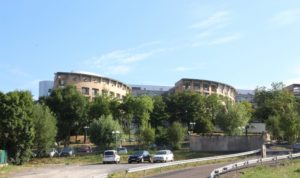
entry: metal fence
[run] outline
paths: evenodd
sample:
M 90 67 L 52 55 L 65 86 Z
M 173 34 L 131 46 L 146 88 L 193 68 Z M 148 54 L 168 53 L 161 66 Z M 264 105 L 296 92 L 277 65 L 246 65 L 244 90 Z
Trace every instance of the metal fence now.
M 229 158 L 250 155 L 259 153 L 261 150 L 262 149 L 258 149 L 256 150 L 245 152 L 234 154 L 225 155 L 219 156 L 215 156 L 202 158 L 192 159 L 177 161 L 166 163 L 153 164 L 153 165 L 139 167 L 127 169 L 126 172 L 126 178 L 128 173 L 138 172 L 140 171 L 144 171 L 144 174 L 146 174 L 146 170 L 154 169 L 171 166 L 178 165 L 180 165 L 190 163 L 194 163 L 199 162 L 216 160 Z
M 260 164 L 273 162 L 277 163 L 277 161 L 285 159 L 291 159 L 300 157 L 300 153 L 295 153 L 297 154 L 291 154 L 279 156 L 269 157 L 265 158 L 253 159 L 245 161 L 239 162 L 232 164 L 227 165 L 213 170 L 210 175 L 210 178 L 214 178 L 222 174 L 239 169 L 244 168 L 251 166 L 254 166 Z

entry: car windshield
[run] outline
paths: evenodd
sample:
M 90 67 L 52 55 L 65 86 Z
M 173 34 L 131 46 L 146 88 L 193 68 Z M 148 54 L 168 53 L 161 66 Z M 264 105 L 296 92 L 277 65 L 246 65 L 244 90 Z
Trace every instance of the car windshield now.
M 114 155 L 114 152 L 112 151 L 108 151 L 103 154 L 105 155 Z
M 118 148 L 119 152 L 120 151 L 126 150 L 126 148 Z
M 65 152 L 71 151 L 72 149 L 68 147 L 64 147 L 62 151 Z
M 165 151 L 159 151 L 155 154 L 159 155 L 163 155 L 168 153 Z
M 140 156 L 138 155 L 143 155 L 143 151 L 137 151 L 139 152 L 136 152 L 132 155 Z

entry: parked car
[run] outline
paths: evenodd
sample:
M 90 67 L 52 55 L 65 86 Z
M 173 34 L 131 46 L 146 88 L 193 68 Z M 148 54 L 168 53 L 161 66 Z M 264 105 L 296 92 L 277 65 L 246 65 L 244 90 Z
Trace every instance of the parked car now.
M 116 164 L 120 163 L 120 156 L 118 155 L 116 150 L 106 150 L 105 152 L 104 150 L 103 159 L 103 164 L 110 163 L 116 163 Z
M 293 152 L 300 152 L 300 143 L 297 143 L 293 145 Z
M 119 154 L 127 154 L 128 153 L 127 148 L 123 147 L 121 147 L 117 148 L 118 155 Z
M 154 155 L 153 160 L 153 162 L 161 162 L 174 161 L 174 156 L 172 152 L 173 151 L 167 150 L 160 150 Z
M 83 153 L 91 153 L 92 151 L 92 147 L 88 145 L 85 145 L 81 146 L 78 150 L 78 152 Z
M 145 161 L 152 162 L 152 158 L 148 151 L 144 150 L 140 150 L 142 151 L 138 151 L 128 157 L 128 163 L 136 162 L 139 163 L 143 163 Z
M 50 148 L 47 152 L 47 156 L 52 157 L 59 156 L 59 153 L 56 148 Z
M 75 152 L 73 148 L 71 147 L 64 147 L 61 151 L 59 155 L 60 156 L 75 156 Z

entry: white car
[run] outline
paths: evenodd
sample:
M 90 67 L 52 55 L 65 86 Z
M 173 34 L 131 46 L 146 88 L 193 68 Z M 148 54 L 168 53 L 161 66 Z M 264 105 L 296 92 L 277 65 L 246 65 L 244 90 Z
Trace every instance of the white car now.
M 160 150 L 154 155 L 153 160 L 153 162 L 161 162 L 174 161 L 174 156 L 172 152 L 173 151 L 167 150 Z
M 120 156 L 118 155 L 116 150 L 106 150 L 105 152 L 104 150 L 103 159 L 103 164 L 110 163 L 116 163 L 116 164 L 120 163 Z
M 47 155 L 50 157 L 54 157 L 59 155 L 58 151 L 54 148 L 50 148 L 47 152 Z

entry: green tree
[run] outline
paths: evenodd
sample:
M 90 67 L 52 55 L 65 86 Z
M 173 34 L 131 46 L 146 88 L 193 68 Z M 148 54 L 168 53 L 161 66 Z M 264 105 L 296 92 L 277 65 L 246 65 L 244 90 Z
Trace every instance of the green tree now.
M 103 116 L 100 118 L 95 120 L 91 123 L 89 131 L 90 135 L 90 138 L 91 142 L 97 145 L 101 148 L 108 149 L 106 148 L 111 148 L 113 143 L 115 143 L 116 135 L 114 135 L 111 133 L 114 131 L 120 131 L 120 133 L 122 133 L 122 129 L 118 122 L 116 121 L 114 121 L 110 114 L 109 116 Z M 121 135 L 117 135 L 120 139 Z
M 110 107 L 110 98 L 106 95 L 97 95 L 90 104 L 88 112 L 88 116 L 92 122 L 93 119 L 100 118 L 102 116 L 107 116 L 111 114 Z
M 164 146 L 168 145 L 168 128 L 167 128 L 160 126 L 159 126 L 156 131 L 155 134 L 156 134 L 155 137 L 155 143 L 160 146 Z
M 37 155 L 40 156 L 45 155 L 46 151 L 52 146 L 54 145 L 56 134 L 57 134 L 56 119 L 53 114 L 49 109 L 47 106 L 38 103 L 34 105 L 33 110 L 33 122 L 35 133 L 34 145 L 37 150 Z
M 8 150 L 8 157 L 13 163 L 17 164 L 21 164 L 29 160 L 31 155 L 31 149 L 33 145 L 34 135 L 34 131 L 32 119 L 33 105 L 32 96 L 30 92 L 24 91 L 14 91 L 6 94 L 0 93 L 0 137 L 0 149 Z
M 146 127 L 142 129 L 141 132 L 141 138 L 145 147 L 149 146 L 150 144 L 154 143 L 155 139 L 155 129 L 150 127 Z
M 267 129 L 271 132 L 273 137 L 279 139 L 284 139 L 290 142 L 290 143 L 294 143 L 299 137 L 300 120 L 299 115 L 299 105 L 295 96 L 286 89 L 282 83 L 273 83 L 272 88 L 268 90 L 264 87 L 257 89 L 255 95 L 255 100 L 257 103 L 257 108 L 255 112 L 255 116 L 260 120 L 267 124 Z
M 154 128 L 158 128 L 160 126 L 166 125 L 167 122 L 169 118 L 169 115 L 167 111 L 167 106 L 162 97 L 160 96 L 156 96 L 154 97 L 153 98 L 154 103 L 153 107 L 153 111 L 150 114 L 150 122 L 152 127 Z
M 151 97 L 144 95 L 145 96 L 136 97 L 135 100 L 134 105 L 135 111 L 134 109 L 134 114 L 138 121 L 138 123 L 140 128 L 147 127 L 148 127 L 149 122 L 150 118 L 150 113 L 152 112 L 153 108 L 153 101 Z
M 82 132 L 83 127 L 87 124 L 86 120 L 87 100 L 80 92 L 78 92 L 74 86 L 67 86 L 64 88 L 60 88 L 52 91 L 51 95 L 46 99 L 46 103 L 50 109 L 54 112 L 57 118 L 57 122 L 58 130 L 57 139 L 59 140 L 63 139 L 65 141 L 65 145 L 69 144 L 70 136 L 72 132 L 76 134 L 81 130 Z
M 167 134 L 169 142 L 173 149 L 179 149 L 181 148 L 181 144 L 180 144 L 184 139 L 187 132 L 186 133 L 186 128 L 185 128 L 178 122 L 174 122 L 168 129 Z
M 226 133 L 230 135 L 238 135 L 242 134 L 243 130 L 248 123 L 251 118 L 251 116 L 247 109 L 243 103 L 239 103 L 235 104 L 227 104 L 224 109 L 223 112 L 219 112 L 217 116 L 216 122 L 219 127 Z
M 196 124 L 194 129 L 193 130 L 198 133 L 203 133 L 212 132 L 214 128 L 213 125 L 213 120 L 216 110 L 213 108 L 209 108 L 210 105 L 207 105 L 208 103 L 214 106 L 211 102 L 207 102 L 206 100 L 207 98 L 203 95 L 199 93 L 193 92 L 184 92 L 182 93 L 178 93 L 168 96 L 170 97 L 166 99 L 166 102 L 168 107 L 168 111 L 170 115 L 170 123 L 177 122 L 181 122 L 184 126 L 189 127 L 191 122 L 195 122 Z

